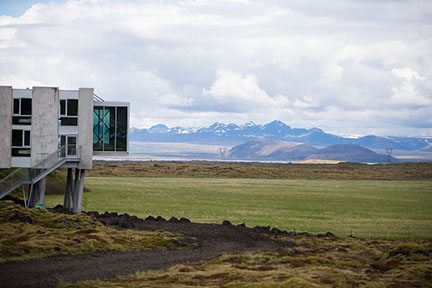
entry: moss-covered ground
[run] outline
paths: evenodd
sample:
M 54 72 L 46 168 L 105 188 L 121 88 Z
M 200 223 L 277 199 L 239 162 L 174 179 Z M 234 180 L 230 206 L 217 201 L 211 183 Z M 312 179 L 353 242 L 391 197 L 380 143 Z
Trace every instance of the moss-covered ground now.
M 292 242 L 293 247 L 270 252 L 259 252 L 227 255 L 207 261 L 173 266 L 169 269 L 134 274 L 105 281 L 91 281 L 72 284 L 63 284 L 64 287 L 79 287 L 83 288 L 94 287 L 221 287 L 395 287 L 432 287 L 432 243 L 428 241 L 399 241 L 355 239 L 351 238 L 337 239 L 319 239 L 311 237 L 291 237 L 286 240 Z
M 147 232 L 118 229 L 107 227 L 85 215 L 70 215 L 35 209 L 26 209 L 9 201 L 0 201 L 0 262 L 46 257 L 51 255 L 84 253 L 100 251 L 122 251 L 156 249 L 167 249 L 184 248 L 184 243 L 180 236 L 165 232 Z

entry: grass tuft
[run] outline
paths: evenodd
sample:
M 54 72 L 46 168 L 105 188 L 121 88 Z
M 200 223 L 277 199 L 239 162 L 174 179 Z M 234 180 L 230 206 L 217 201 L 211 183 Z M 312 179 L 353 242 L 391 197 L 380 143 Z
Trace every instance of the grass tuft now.
M 431 241 L 372 241 L 361 239 L 344 238 L 334 239 L 318 239 L 310 237 L 288 239 L 294 241 L 295 247 L 271 252 L 255 252 L 221 256 L 215 259 L 196 263 L 176 265 L 167 270 L 152 271 L 124 276 L 105 281 L 89 281 L 78 283 L 65 283 L 62 287 L 104 287 L 108 288 L 117 287 L 266 287 L 432 287 L 432 254 L 420 261 L 406 258 L 400 259 L 387 258 L 391 251 L 405 251 L 406 247 L 416 247 L 412 251 L 428 251 L 432 246 Z
M 111 228 L 107 227 L 85 215 L 70 215 L 51 212 L 46 210 L 32 209 L 26 209 L 9 201 L 0 201 L 0 262 L 46 257 L 51 255 L 84 253 L 102 251 L 118 251 L 160 249 L 174 249 L 181 248 L 176 244 L 185 242 L 180 236 L 165 232 L 146 232 Z M 182 243 L 183 250 L 186 247 Z

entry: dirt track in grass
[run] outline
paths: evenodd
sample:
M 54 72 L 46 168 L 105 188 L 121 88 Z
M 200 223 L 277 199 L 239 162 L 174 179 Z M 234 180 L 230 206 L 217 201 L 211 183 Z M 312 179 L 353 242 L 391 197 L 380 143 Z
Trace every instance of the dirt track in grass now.
M 227 253 L 257 250 L 270 250 L 290 246 L 290 242 L 274 240 L 262 233 L 257 233 L 252 229 L 239 226 L 227 225 L 205 224 L 188 223 L 186 222 L 176 223 L 165 221 L 143 221 L 134 219 L 133 224 L 129 221 L 125 221 L 114 215 L 107 217 L 102 217 L 102 221 L 109 225 L 130 226 L 127 228 L 148 231 L 162 230 L 185 235 L 196 239 L 197 247 L 191 250 L 161 250 L 130 252 L 109 252 L 64 256 L 56 256 L 34 260 L 0 263 L 0 287 L 55 287 L 62 282 L 70 282 L 99 279 L 104 279 L 136 272 L 169 267 L 175 264 L 206 260 Z

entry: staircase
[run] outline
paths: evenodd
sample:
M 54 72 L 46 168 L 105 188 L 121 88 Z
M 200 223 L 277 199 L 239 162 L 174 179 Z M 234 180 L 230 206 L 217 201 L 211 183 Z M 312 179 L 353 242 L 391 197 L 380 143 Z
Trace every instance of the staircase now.
M 36 183 L 64 164 L 67 163 L 78 163 L 80 159 L 79 155 L 80 149 L 76 149 L 75 146 L 71 147 L 63 146 L 39 163 L 32 168 L 19 168 L 15 170 L 10 174 L 1 180 L 0 181 L 0 199 L 1 199 L 16 189 L 23 185 L 32 185 Z

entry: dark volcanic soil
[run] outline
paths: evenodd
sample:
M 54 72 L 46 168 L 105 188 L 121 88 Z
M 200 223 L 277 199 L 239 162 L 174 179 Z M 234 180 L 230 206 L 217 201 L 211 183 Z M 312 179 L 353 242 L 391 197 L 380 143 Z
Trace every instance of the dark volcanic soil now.
M 66 256 L 56 256 L 35 260 L 11 262 L 0 264 L 0 287 L 55 287 L 61 282 L 66 282 L 97 279 L 104 279 L 136 272 L 168 267 L 175 264 L 209 259 L 225 253 L 241 252 L 251 250 L 262 250 L 275 249 L 288 246 L 293 244 L 286 241 L 273 240 L 268 236 L 253 229 L 240 226 L 190 223 L 185 219 L 181 222 L 175 219 L 171 221 L 144 220 L 129 216 L 119 216 L 113 213 L 108 213 L 100 215 L 96 213 L 88 213 L 105 224 L 146 231 L 162 230 L 182 234 L 186 236 L 195 238 L 198 245 L 194 250 L 166 250 L 130 252 L 108 252 Z M 278 231 L 273 231 L 273 234 L 278 234 Z

